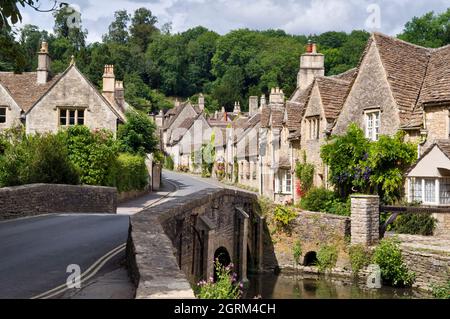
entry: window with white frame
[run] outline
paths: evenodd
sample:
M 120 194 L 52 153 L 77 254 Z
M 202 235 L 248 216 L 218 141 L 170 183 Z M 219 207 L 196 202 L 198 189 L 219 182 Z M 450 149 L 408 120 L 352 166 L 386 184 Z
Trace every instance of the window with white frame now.
M 440 204 L 450 204 L 450 178 L 419 178 L 409 178 L 409 198 L 410 202 L 420 202 L 424 204 L 431 204 L 435 205 Z
M 60 108 L 59 111 L 59 122 L 60 126 L 84 125 L 85 113 L 84 109 L 72 109 Z
M 6 109 L 8 108 L 4 107 L 0 107 L 0 123 L 6 123 Z
M 289 170 L 279 170 L 278 173 L 277 180 L 276 178 L 277 184 L 277 189 L 278 193 L 287 194 L 291 194 L 292 192 L 292 178 L 291 174 Z
M 319 117 L 317 116 L 313 116 L 308 118 L 307 118 L 309 130 L 309 139 L 311 140 L 315 140 L 319 139 L 320 131 L 320 124 Z
M 366 138 L 371 139 L 369 140 L 377 141 L 379 136 L 380 126 L 380 111 L 379 110 L 375 111 L 365 112 L 366 132 Z

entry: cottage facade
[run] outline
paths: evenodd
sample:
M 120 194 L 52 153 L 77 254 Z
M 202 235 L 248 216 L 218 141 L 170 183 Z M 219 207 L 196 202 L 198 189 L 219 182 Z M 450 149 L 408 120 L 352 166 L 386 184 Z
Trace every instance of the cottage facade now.
M 74 62 L 61 74 L 52 76 L 50 72 L 50 60 L 46 43 L 44 42 L 39 53 L 38 71 L 18 74 L 7 72 L 0 72 L 0 130 L 24 125 L 27 133 L 35 133 L 56 132 L 61 128 L 73 125 L 84 125 L 92 129 L 107 129 L 115 133 L 118 123 L 125 121 L 124 111 L 129 107 L 124 100 L 123 83 L 115 80 L 113 66 L 106 65 L 103 84 L 103 91 L 99 92 L 91 82 L 79 71 Z

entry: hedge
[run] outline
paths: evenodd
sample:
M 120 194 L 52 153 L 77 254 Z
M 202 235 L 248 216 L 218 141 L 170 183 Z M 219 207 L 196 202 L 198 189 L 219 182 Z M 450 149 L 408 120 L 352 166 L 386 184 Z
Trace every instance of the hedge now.
M 146 166 L 144 157 L 127 153 L 120 153 L 111 167 L 110 171 L 108 184 L 117 188 L 119 192 L 124 192 L 134 190 L 143 190 L 149 185 L 149 175 Z

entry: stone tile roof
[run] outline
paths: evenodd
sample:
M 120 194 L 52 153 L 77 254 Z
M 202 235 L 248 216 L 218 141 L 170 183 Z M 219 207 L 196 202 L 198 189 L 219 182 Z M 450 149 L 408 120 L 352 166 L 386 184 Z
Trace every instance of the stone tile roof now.
M 240 136 L 235 135 L 234 142 L 237 143 L 241 141 L 256 125 L 261 123 L 261 114 L 259 113 L 257 113 L 248 120 L 247 123 L 245 130 Z
M 61 74 L 55 75 L 45 84 L 37 84 L 37 72 L 26 72 L 18 74 L 15 74 L 11 72 L 0 72 L 0 84 L 4 86 L 9 92 L 14 100 L 24 112 L 28 112 L 32 107 L 52 86 L 60 78 Z
M 358 72 L 358 68 L 353 68 L 349 70 L 340 74 L 331 76 L 329 78 L 339 79 L 347 81 L 353 81 L 353 80 L 356 76 Z
M 291 163 L 288 157 L 284 156 L 281 156 L 279 160 L 279 165 L 278 163 L 279 168 L 281 168 L 290 169 L 291 167 Z
M 264 128 L 268 128 L 270 123 L 271 110 L 269 107 L 265 106 L 263 106 L 261 112 L 261 127 Z
M 431 55 L 419 101 L 422 104 L 430 103 L 449 102 L 450 100 L 450 45 L 432 51 Z
M 270 126 L 273 128 L 281 129 L 283 126 L 284 121 L 285 109 L 284 107 L 280 108 L 276 107 L 278 108 L 272 108 L 270 118 Z
M 292 101 L 288 101 L 286 104 L 287 120 L 287 126 L 290 131 L 294 131 L 300 128 L 302 119 L 306 108 L 306 105 L 309 99 L 312 90 L 313 84 L 309 85 L 304 91 L 300 93 L 296 99 Z
M 317 77 L 315 80 L 318 86 L 326 118 L 329 119 L 336 119 L 340 113 L 342 109 L 345 99 L 350 89 L 351 82 L 334 77 L 335 78 L 327 77 Z
M 387 75 L 387 79 L 390 85 L 393 96 L 396 101 L 400 111 L 400 120 L 401 126 L 408 125 L 412 120 L 413 113 L 422 87 L 430 58 L 431 49 L 426 48 L 411 44 L 395 38 L 378 33 L 374 33 L 372 37 L 375 42 L 382 61 L 382 63 Z
M 450 140 L 437 140 L 435 143 L 448 158 L 450 159 Z
M 177 118 L 178 116 L 184 108 L 185 107 L 189 105 L 193 108 L 196 113 L 200 115 L 201 111 L 198 107 L 191 106 L 193 105 L 188 101 L 181 103 L 177 106 L 173 108 L 168 110 L 165 115 L 165 117 L 170 117 L 168 116 L 172 115 L 172 118 L 168 119 L 165 121 L 163 129 L 165 130 L 169 128 Z

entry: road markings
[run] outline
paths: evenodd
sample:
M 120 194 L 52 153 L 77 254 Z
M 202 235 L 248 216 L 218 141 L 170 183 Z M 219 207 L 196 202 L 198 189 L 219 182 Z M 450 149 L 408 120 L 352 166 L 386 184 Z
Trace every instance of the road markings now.
M 82 285 L 85 281 L 86 282 L 98 273 L 98 272 L 106 263 L 126 249 L 126 242 L 113 249 L 100 258 L 92 265 L 80 276 L 80 281 Z M 48 299 L 59 295 L 69 290 L 66 283 L 57 287 L 33 297 L 30 299 Z M 145 207 L 141 211 L 151 207 L 155 205 L 171 195 L 176 192 L 179 188 L 177 184 L 167 180 L 165 181 L 174 186 L 175 190 L 166 194 L 156 201 Z
M 80 280 L 81 284 L 85 282 L 97 274 L 100 269 L 109 261 L 116 256 L 121 253 L 126 249 L 126 242 L 113 249 L 100 258 L 92 265 L 80 276 Z M 45 292 L 31 298 L 32 299 L 48 299 L 63 293 L 69 289 L 66 284 L 64 284 Z

